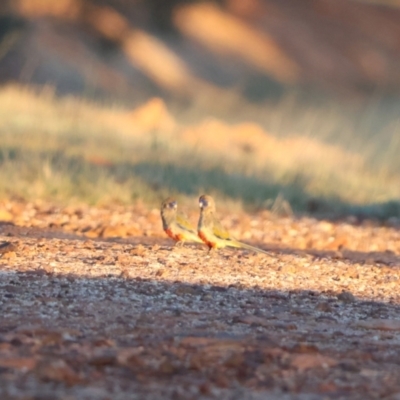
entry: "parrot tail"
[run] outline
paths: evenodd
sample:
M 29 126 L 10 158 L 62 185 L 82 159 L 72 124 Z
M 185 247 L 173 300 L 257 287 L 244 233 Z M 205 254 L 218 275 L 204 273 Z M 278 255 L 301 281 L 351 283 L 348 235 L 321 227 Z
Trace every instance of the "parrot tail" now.
M 241 248 L 242 248 L 256 252 L 261 253 L 268 255 L 272 255 L 271 254 L 264 250 L 247 244 L 236 240 L 232 240 L 231 245 L 232 247 Z

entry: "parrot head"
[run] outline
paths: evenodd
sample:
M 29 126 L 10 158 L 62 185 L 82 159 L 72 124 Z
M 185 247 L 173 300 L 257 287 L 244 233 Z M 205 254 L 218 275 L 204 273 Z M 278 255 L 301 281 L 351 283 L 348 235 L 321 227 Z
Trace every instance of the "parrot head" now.
M 163 224 L 164 229 L 167 229 L 170 224 L 176 219 L 177 209 L 177 201 L 171 198 L 168 198 L 162 202 L 160 212 Z
M 171 198 L 168 198 L 162 202 L 161 209 L 166 211 L 167 210 L 176 210 L 177 208 L 177 201 Z
M 214 201 L 212 197 L 207 195 L 201 195 L 199 199 L 199 206 L 202 211 L 207 210 L 211 212 L 214 212 L 215 210 L 215 205 Z

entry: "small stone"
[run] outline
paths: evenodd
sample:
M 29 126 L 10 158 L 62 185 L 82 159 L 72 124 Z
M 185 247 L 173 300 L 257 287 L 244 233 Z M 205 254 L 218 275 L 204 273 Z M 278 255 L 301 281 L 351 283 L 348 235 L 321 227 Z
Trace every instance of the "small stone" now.
M 332 308 L 328 302 L 322 302 L 318 304 L 316 308 L 318 311 L 327 312 L 332 312 Z
M 106 350 L 101 349 L 101 350 L 95 353 L 89 361 L 89 364 L 93 365 L 97 367 L 102 367 L 111 365 L 115 365 L 117 362 L 117 356 L 116 352 L 112 349 L 104 349 Z
M 139 244 L 139 245 L 135 247 L 130 250 L 130 254 L 139 256 L 143 256 L 146 252 L 146 248 L 141 244 Z
M 15 257 L 15 255 L 16 245 L 10 242 L 4 242 L 0 244 L 0 255 L 5 255 L 8 253 L 13 253 L 13 256 L 11 257 Z M 9 258 L 11 258 L 10 256 Z
M 47 360 L 43 359 L 39 364 L 35 370 L 37 376 L 41 381 L 48 382 L 62 382 L 68 385 L 73 385 L 79 383 L 81 380 L 79 376 L 75 372 L 65 361 L 61 359 L 51 360 Z
M 7 259 L 15 258 L 16 257 L 16 253 L 13 251 L 9 251 L 11 252 L 6 252 L 8 253 L 3 254 L 2 258 Z
M 373 329 L 385 331 L 400 331 L 400 320 L 388 319 L 370 319 L 372 320 L 361 321 L 357 322 L 357 326 L 367 329 Z
M 326 369 L 334 366 L 338 364 L 337 360 L 330 357 L 319 354 L 298 354 L 293 357 L 291 362 L 291 366 L 301 372 L 305 371 L 309 369 L 318 368 L 322 368 Z
M 190 295 L 201 295 L 203 292 L 201 288 L 187 285 L 181 285 L 175 289 L 175 294 L 179 296 Z
M 347 291 L 342 291 L 342 293 L 341 293 L 337 296 L 338 300 L 339 300 L 345 303 L 351 303 L 356 301 L 356 299 L 354 295 L 351 292 Z

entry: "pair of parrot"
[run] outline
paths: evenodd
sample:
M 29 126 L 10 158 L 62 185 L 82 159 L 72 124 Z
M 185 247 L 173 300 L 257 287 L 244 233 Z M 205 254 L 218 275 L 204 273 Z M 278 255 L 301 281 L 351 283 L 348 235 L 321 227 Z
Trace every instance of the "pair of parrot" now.
M 215 203 L 212 197 L 208 195 L 203 195 L 199 197 L 200 217 L 198 223 L 197 232 L 182 214 L 178 213 L 178 206 L 176 200 L 169 198 L 162 202 L 161 209 L 161 216 L 164 230 L 169 237 L 179 243 L 184 243 L 185 241 L 205 243 L 208 246 L 209 250 L 222 248 L 227 246 L 231 247 L 248 249 L 257 252 L 269 254 L 263 250 L 238 241 L 230 236 L 229 232 L 223 228 L 221 224 L 215 215 L 216 208 Z

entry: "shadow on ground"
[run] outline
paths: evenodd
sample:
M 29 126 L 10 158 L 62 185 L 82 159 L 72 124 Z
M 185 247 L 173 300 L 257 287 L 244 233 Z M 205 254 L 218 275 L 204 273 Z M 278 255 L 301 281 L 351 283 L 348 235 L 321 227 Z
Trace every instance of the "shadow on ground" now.
M 259 286 L 249 287 L 239 279 L 235 285 L 212 284 L 215 277 L 203 275 L 208 263 L 215 264 L 215 272 L 223 262 L 232 273 L 237 275 L 241 265 L 228 257 L 204 258 L 194 264 L 190 257 L 198 251 L 190 248 L 171 253 L 169 248 L 147 246 L 143 255 L 129 253 L 131 240 L 92 241 L 90 246 L 82 238 L 30 230 L 20 230 L 16 258 L 0 258 L 0 339 L 2 356 L 0 360 L 0 394 L 4 397 L 10 393 L 17 397 L 61 399 L 70 396 L 85 399 L 125 398 L 135 393 L 138 397 L 176 399 L 218 397 L 222 399 L 303 398 L 358 398 L 362 395 L 380 398 L 400 392 L 398 355 L 400 344 L 397 333 L 400 329 L 398 318 L 400 306 L 396 303 L 341 297 L 327 286 L 325 291 L 263 289 Z M 176 278 L 164 279 L 155 263 L 176 272 Z M 191 279 L 180 278 L 180 271 L 191 269 Z M 47 240 L 52 237 L 62 239 L 56 242 Z

